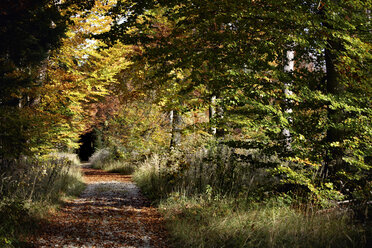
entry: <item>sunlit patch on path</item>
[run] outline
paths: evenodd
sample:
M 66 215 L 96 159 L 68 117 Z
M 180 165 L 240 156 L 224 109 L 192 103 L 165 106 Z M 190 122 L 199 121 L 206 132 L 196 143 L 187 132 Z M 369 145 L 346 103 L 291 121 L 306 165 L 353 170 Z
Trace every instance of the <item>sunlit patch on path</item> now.
M 83 180 L 87 183 L 87 187 L 78 199 L 67 201 L 61 209 L 48 218 L 48 222 L 42 226 L 41 234 L 33 241 L 34 247 L 145 247 L 167 247 L 165 243 L 165 233 L 163 228 L 161 216 L 149 204 L 142 196 L 138 188 L 131 180 L 130 176 L 104 172 L 99 170 L 85 168 L 83 171 L 85 175 Z

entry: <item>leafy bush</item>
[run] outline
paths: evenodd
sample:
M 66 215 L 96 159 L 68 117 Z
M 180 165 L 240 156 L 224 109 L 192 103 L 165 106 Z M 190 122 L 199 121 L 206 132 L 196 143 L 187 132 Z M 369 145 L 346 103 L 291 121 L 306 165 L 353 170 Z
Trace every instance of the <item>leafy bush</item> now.
M 90 162 L 93 167 L 96 167 L 105 162 L 107 162 L 112 159 L 111 157 L 110 150 L 108 149 L 100 149 L 96 151 L 95 151 L 91 157 L 89 159 L 89 164 Z
M 95 152 L 91 157 L 89 161 L 92 167 L 97 169 L 101 169 L 106 171 L 119 173 L 128 175 L 133 173 L 137 167 L 137 163 L 136 159 L 138 159 L 136 155 L 128 155 L 126 160 L 123 155 L 118 155 L 118 151 L 114 148 L 110 149 L 101 149 Z
M 133 176 L 135 182 L 139 185 L 142 190 L 150 199 L 155 200 L 164 197 L 172 191 L 172 185 L 169 180 L 169 179 L 166 175 L 167 171 L 165 170 L 163 165 L 166 160 L 167 159 L 157 154 L 155 154 L 150 158 L 149 158 L 142 163 L 135 172 Z
M 25 205 L 24 201 L 15 200 L 11 200 L 7 199 L 0 202 L 0 247 L 12 247 L 20 244 L 18 240 L 18 237 L 26 233 L 28 233 L 32 230 L 35 225 L 29 209 Z

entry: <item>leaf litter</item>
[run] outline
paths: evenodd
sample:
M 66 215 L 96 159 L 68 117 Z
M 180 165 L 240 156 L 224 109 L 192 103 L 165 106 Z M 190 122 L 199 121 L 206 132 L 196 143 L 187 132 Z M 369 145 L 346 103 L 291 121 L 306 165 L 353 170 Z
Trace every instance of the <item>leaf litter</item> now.
M 84 182 L 88 185 L 79 198 L 71 200 L 66 200 L 60 210 L 50 214 L 46 221 L 41 224 L 37 235 L 29 239 L 30 247 L 60 247 L 69 248 L 80 247 L 84 248 L 131 247 L 140 247 L 144 248 L 159 247 L 168 247 L 166 238 L 167 236 L 164 225 L 164 221 L 162 217 L 141 194 L 139 189 L 132 181 L 130 175 L 122 175 L 89 168 L 83 168 L 84 176 Z

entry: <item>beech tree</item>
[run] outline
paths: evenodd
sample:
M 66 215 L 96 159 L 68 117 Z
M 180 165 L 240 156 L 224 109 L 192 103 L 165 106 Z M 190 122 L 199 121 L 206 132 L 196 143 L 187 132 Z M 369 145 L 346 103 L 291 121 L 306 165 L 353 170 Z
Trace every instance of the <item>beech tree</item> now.
M 0 157 L 4 158 L 9 157 L 17 157 L 22 153 L 28 151 L 30 145 L 30 139 L 36 135 L 38 131 L 33 128 L 31 123 L 38 120 L 39 116 L 36 112 L 34 120 L 31 113 L 32 111 L 28 106 L 32 105 L 35 99 L 29 97 L 25 97 L 22 91 L 26 88 L 41 84 L 43 72 L 46 66 L 42 63 L 47 58 L 50 50 L 60 46 L 60 41 L 66 31 L 68 17 L 63 15 L 59 8 L 63 7 L 53 1 L 42 0 L 36 1 L 20 1 L 1 1 L 0 6 L 1 11 L 0 18 L 2 25 L 0 33 L 0 41 L 1 45 L 0 52 L 0 122 Z
M 125 64 L 118 60 L 114 63 L 105 59 L 106 54 L 96 52 L 94 46 L 84 36 L 90 33 L 109 27 L 109 22 L 105 25 L 96 25 L 98 21 L 103 24 L 104 20 L 102 13 L 109 8 L 108 4 L 105 9 L 101 2 L 89 1 L 84 2 L 71 0 L 60 2 L 46 1 L 5 1 L 2 5 L 1 17 L 5 25 L 1 32 L 0 38 L 2 43 L 0 65 L 2 72 L 0 76 L 1 84 L 0 102 L 1 122 L 0 149 L 2 158 L 18 158 L 23 155 L 45 154 L 54 149 L 71 149 L 76 148 L 79 135 L 87 128 L 86 103 L 108 94 L 108 84 L 113 83 L 114 70 L 119 71 Z M 81 15 L 89 10 L 91 14 L 83 20 Z M 110 51 L 111 56 L 117 56 L 113 47 Z M 88 55 L 90 60 L 89 67 L 87 61 Z M 87 70 L 88 66 L 90 71 L 88 77 Z
M 230 136 L 224 143 L 232 147 L 258 149 L 263 156 L 275 155 L 279 160 L 267 165 L 282 182 L 281 190 L 313 195 L 315 199 L 320 199 L 325 195 L 339 199 L 345 196 L 354 197 L 365 194 L 370 182 L 371 133 L 370 88 L 370 21 L 367 13 L 371 6 L 371 1 L 293 1 L 287 2 L 267 1 L 175 1 L 126 1 L 112 12 L 125 19 L 116 22 L 105 37 L 113 40 L 117 39 L 127 44 L 141 44 L 150 70 L 148 77 L 154 82 L 180 82 L 177 72 L 183 72 L 182 85 L 175 96 L 185 99 L 185 93 L 190 100 L 197 98 L 209 106 L 213 96 L 217 96 L 219 105 L 224 109 L 224 117 L 219 124 Z M 289 44 L 295 57 L 293 71 L 282 70 L 288 61 L 286 57 Z M 291 148 L 289 153 L 283 142 L 282 130 L 287 130 L 291 135 Z M 163 9 L 156 21 L 149 9 Z M 173 23 L 165 34 L 163 28 L 166 23 Z M 164 35 L 149 35 L 149 30 L 153 32 Z M 195 96 L 196 89 L 205 89 Z M 125 32 L 132 29 L 136 32 Z

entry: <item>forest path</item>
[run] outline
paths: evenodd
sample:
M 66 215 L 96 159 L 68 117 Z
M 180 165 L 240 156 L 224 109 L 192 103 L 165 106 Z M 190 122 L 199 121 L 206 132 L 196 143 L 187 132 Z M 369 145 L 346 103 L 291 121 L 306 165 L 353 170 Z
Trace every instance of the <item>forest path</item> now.
M 141 194 L 138 188 L 132 181 L 130 175 L 122 175 L 89 168 L 83 168 L 84 178 L 87 187 L 79 198 L 66 201 L 62 207 L 48 218 L 48 222 L 43 225 L 37 239 L 32 243 L 37 247 L 93 247 L 97 248 L 106 247 L 167 247 L 165 240 L 166 235 L 163 226 L 163 220 L 155 208 L 149 206 L 149 204 Z

